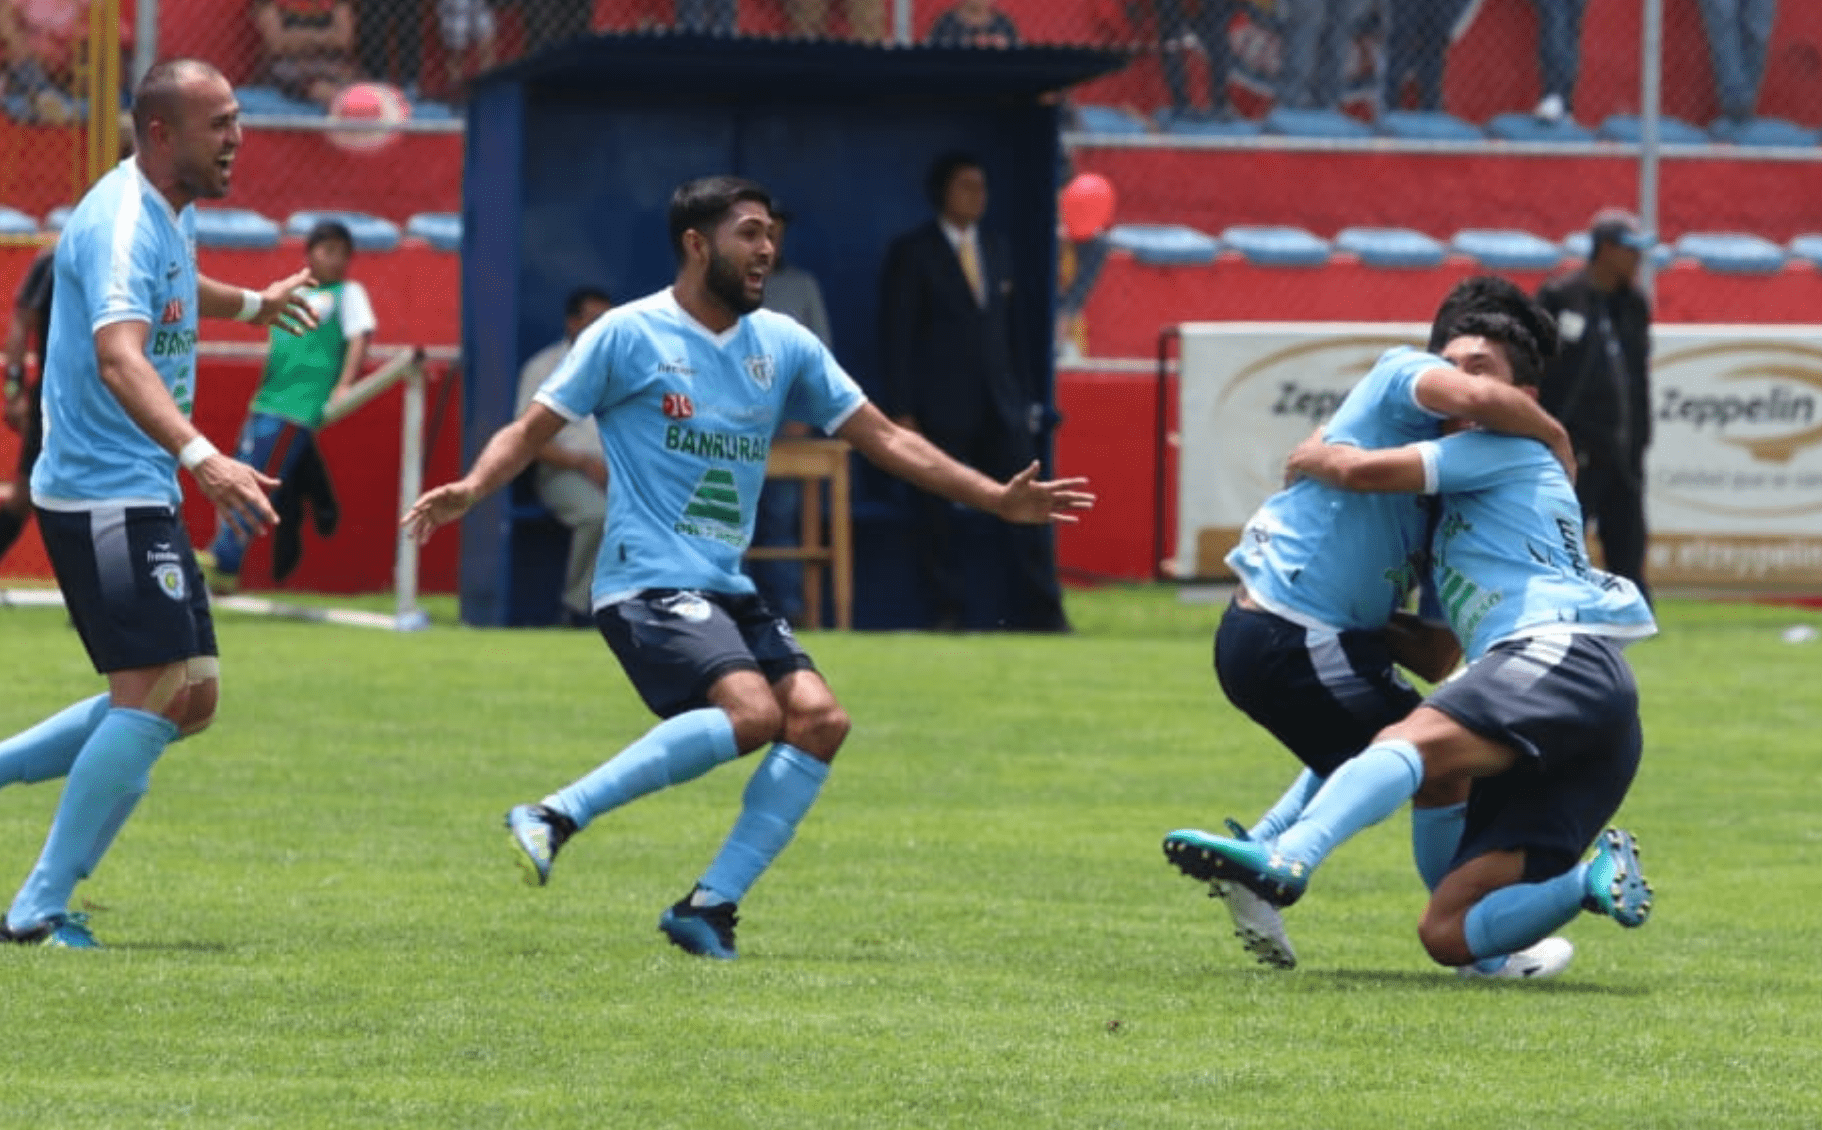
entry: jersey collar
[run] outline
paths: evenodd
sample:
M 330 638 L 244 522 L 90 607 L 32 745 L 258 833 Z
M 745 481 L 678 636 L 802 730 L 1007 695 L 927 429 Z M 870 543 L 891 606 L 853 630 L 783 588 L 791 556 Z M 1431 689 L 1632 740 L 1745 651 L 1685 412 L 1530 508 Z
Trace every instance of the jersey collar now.
M 178 213 L 172 207 L 169 201 L 147 178 L 134 157 L 129 156 L 122 161 L 122 165 L 129 166 L 143 196 L 155 201 L 174 229 L 178 228 Z
M 724 331 L 717 333 L 700 322 L 676 300 L 673 286 L 664 291 L 665 299 L 679 316 L 686 327 L 707 338 L 718 348 L 725 348 L 737 336 L 744 321 L 744 316 L 737 318 L 734 324 Z

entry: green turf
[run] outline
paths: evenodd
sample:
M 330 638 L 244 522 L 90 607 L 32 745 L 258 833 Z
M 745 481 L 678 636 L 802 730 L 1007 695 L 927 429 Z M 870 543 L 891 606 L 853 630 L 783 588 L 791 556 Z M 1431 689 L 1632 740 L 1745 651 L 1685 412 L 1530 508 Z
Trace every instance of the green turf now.
M 829 787 L 793 846 L 743 905 L 739 963 L 693 960 L 665 945 L 654 923 L 706 865 L 731 820 L 748 771 L 737 765 L 603 819 L 566 849 L 548 890 L 518 885 L 499 815 L 590 768 L 649 724 L 606 650 L 591 633 L 477 632 L 446 626 L 411 636 L 224 616 L 224 705 L 214 730 L 169 752 L 138 815 L 82 897 L 94 904 L 101 954 L 0 948 L 0 1127 L 650 1127 L 1801 1127 L 1822 1121 L 1822 977 L 1816 947 L 1821 644 L 1786 645 L 1778 630 L 1815 614 L 1746 605 L 1666 604 L 1664 637 L 1631 649 L 1644 694 L 1648 759 L 1621 820 L 1639 833 L 1658 896 L 1651 924 L 1633 933 L 1589 917 L 1570 925 L 1576 965 L 1553 984 L 1465 984 L 1424 959 L 1413 934 L 1421 904 L 1401 815 L 1344 848 L 1288 917 L 1304 965 L 1288 975 L 1252 966 L 1225 932 L 1225 914 L 1164 863 L 1158 841 L 1169 828 L 1255 814 L 1291 776 L 1292 761 L 1220 700 L 1208 664 L 1215 605 L 1181 603 L 1166 589 L 1073 594 L 1073 638 L 810 634 L 807 642 L 856 721 Z M 0 609 L 0 733 L 100 689 L 59 612 Z M 58 793 L 44 784 L 0 792 L 0 857 L 8 890 L 34 859 Z

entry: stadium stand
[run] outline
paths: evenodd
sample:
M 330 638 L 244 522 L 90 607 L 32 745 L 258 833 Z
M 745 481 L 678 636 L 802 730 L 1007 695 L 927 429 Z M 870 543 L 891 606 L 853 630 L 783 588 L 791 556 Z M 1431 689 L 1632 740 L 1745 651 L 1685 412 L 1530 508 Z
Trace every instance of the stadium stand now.
M 30 215 L 8 206 L 0 206 L 0 236 L 28 236 L 38 234 L 38 223 Z
M 448 252 L 460 251 L 462 235 L 462 223 L 460 215 L 451 213 L 418 213 L 408 219 L 405 229 L 406 236 L 423 240 L 436 250 Z
M 1359 120 L 1337 110 L 1276 107 L 1267 114 L 1262 123 L 1262 132 L 1269 135 L 1318 139 L 1363 139 L 1373 136 L 1372 128 Z
M 1420 232 L 1406 228 L 1351 227 L 1338 232 L 1334 242 L 1337 249 L 1353 255 L 1368 266 L 1387 268 L 1433 268 L 1441 265 L 1448 256 L 1448 249 L 1441 243 Z
M 1450 114 L 1440 111 L 1391 111 L 1379 116 L 1374 125 L 1380 135 L 1396 139 L 1414 141 L 1446 141 L 1479 142 L 1486 140 L 1486 135 L 1477 127 Z
M 398 247 L 401 239 L 400 226 L 385 219 L 360 212 L 325 210 L 305 210 L 296 212 L 288 217 L 284 225 L 285 234 L 302 238 L 318 223 L 325 220 L 337 220 L 346 225 L 354 239 L 355 249 L 364 252 L 388 252 Z
M 1595 130 L 1597 139 L 1627 143 L 1640 143 L 1643 135 L 1643 119 L 1635 114 L 1614 114 L 1606 118 Z M 1705 131 L 1675 117 L 1661 116 L 1658 123 L 1659 142 L 1668 145 L 1707 145 L 1712 140 Z
M 1128 252 L 1139 262 L 1156 265 L 1190 265 L 1211 262 L 1220 251 L 1220 242 L 1216 238 L 1183 225 L 1149 224 L 1120 224 L 1109 230 L 1107 237 L 1112 248 Z
M 1318 267 L 1329 260 L 1330 248 L 1329 243 L 1300 228 L 1288 226 L 1237 225 L 1223 230 L 1220 239 L 1224 245 L 1240 253 L 1247 261 L 1256 265 L 1282 267 Z
M 1706 270 L 1729 273 L 1768 273 L 1782 270 L 1787 258 L 1785 250 L 1778 245 L 1755 235 L 1740 233 L 1686 233 L 1675 242 L 1676 254 L 1695 260 Z
M 272 248 L 279 246 L 281 231 L 278 223 L 251 210 L 240 208 L 199 208 L 196 213 L 196 238 L 199 247 Z
M 1452 249 L 1471 257 L 1484 269 L 1498 272 L 1521 271 L 1547 271 L 1556 267 L 1563 257 L 1563 250 L 1560 245 L 1526 231 L 1498 229 L 1466 229 L 1455 234 L 1451 241 Z

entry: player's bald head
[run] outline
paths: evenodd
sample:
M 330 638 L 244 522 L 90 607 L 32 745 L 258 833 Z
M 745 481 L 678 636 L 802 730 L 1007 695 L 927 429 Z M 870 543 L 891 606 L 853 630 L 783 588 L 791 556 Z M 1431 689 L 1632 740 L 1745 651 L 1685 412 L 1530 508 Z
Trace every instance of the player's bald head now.
M 148 137 L 149 124 L 155 119 L 173 124 L 181 114 L 185 95 L 199 86 L 213 80 L 225 83 L 225 78 L 215 66 L 202 60 L 190 58 L 178 58 L 157 63 L 146 72 L 135 91 L 132 113 L 134 135 L 142 147 Z

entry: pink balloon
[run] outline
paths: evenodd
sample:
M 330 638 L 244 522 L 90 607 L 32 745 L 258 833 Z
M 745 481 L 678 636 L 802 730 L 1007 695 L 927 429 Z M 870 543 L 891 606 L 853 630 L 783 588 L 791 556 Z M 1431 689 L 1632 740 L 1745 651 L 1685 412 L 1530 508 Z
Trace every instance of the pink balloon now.
M 1085 240 L 1104 230 L 1112 221 L 1116 205 L 1116 193 L 1110 182 L 1101 175 L 1093 173 L 1081 173 L 1068 183 L 1061 194 L 1060 207 L 1064 229 L 1072 240 Z

